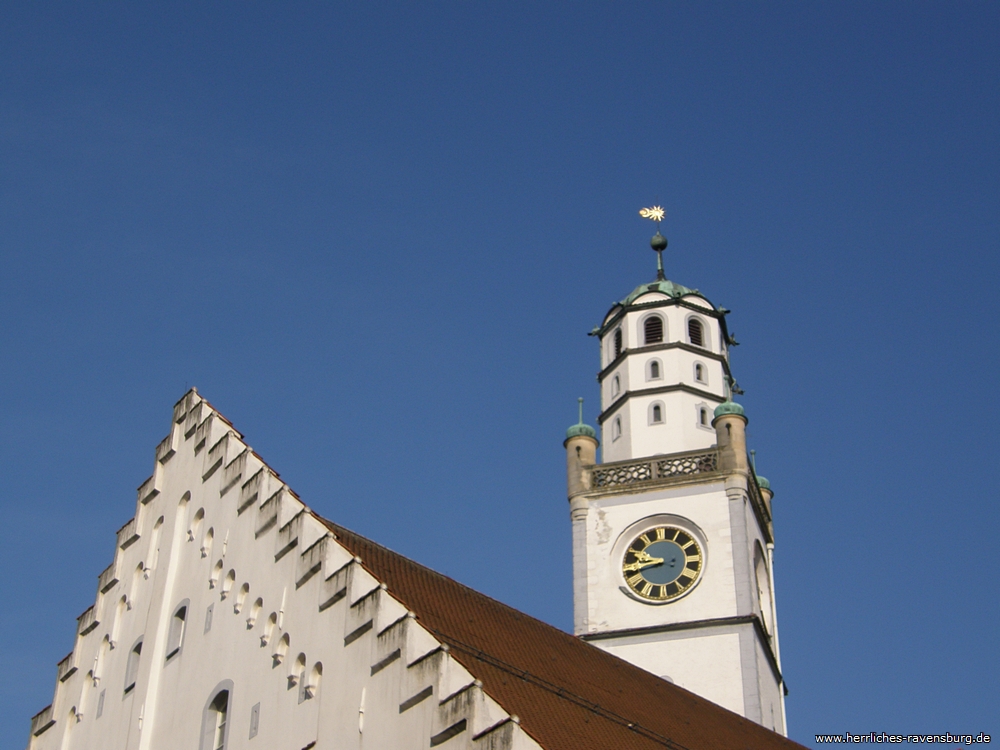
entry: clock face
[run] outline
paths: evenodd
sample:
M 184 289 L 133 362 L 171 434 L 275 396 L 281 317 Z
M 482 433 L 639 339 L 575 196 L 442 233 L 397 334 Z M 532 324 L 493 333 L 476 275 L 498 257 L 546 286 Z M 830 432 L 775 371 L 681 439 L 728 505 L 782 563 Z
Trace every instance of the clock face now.
M 657 526 L 642 533 L 629 546 L 625 553 L 622 564 L 622 570 L 626 583 L 634 593 L 646 600 L 663 602 L 677 598 L 689 590 L 698 580 L 703 568 L 703 557 L 701 549 L 691 534 L 673 526 Z

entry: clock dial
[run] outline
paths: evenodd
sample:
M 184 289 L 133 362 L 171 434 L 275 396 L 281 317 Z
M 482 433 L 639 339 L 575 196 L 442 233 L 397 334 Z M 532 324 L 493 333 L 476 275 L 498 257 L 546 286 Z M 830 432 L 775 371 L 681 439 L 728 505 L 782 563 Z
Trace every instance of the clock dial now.
M 691 534 L 679 528 L 668 526 L 657 526 L 642 533 L 631 543 L 625 553 L 622 564 L 622 570 L 626 583 L 635 594 L 650 601 L 669 601 L 682 595 L 697 582 L 703 567 L 703 555 L 700 547 Z

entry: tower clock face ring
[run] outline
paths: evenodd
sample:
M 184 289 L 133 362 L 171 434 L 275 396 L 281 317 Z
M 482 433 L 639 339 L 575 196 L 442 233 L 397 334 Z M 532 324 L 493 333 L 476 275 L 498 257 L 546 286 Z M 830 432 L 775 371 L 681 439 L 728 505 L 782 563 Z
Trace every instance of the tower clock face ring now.
M 622 562 L 622 572 L 629 589 L 640 598 L 654 602 L 667 602 L 682 596 L 698 582 L 704 566 L 704 557 L 700 546 L 693 536 L 685 530 L 670 525 L 662 525 L 648 529 L 634 539 L 625 551 Z

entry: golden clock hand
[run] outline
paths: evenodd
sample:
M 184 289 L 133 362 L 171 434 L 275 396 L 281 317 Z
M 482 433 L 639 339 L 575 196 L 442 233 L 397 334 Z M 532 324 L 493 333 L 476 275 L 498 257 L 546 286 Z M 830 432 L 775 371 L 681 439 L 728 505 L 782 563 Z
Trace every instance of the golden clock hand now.
M 645 559 L 641 559 L 634 563 L 630 563 L 623 566 L 623 571 L 638 571 L 650 566 L 660 564 L 664 562 L 663 558 L 654 558 L 645 553 Z

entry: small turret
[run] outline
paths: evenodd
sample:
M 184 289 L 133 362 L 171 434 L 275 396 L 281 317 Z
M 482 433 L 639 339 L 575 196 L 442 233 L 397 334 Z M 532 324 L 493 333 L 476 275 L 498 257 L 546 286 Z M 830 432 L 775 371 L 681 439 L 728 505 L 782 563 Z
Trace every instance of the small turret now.
M 736 470 L 744 472 L 748 472 L 748 465 L 746 439 L 746 427 L 748 420 L 741 405 L 732 401 L 730 394 L 726 401 L 716 407 L 712 424 L 716 431 L 718 448 L 720 453 L 720 470 Z
M 599 445 L 594 428 L 583 422 L 583 398 L 579 398 L 579 422 L 568 429 L 564 443 L 567 453 L 567 472 L 568 494 L 569 498 L 589 488 L 589 480 L 585 467 L 593 466 L 596 462 L 596 451 Z

